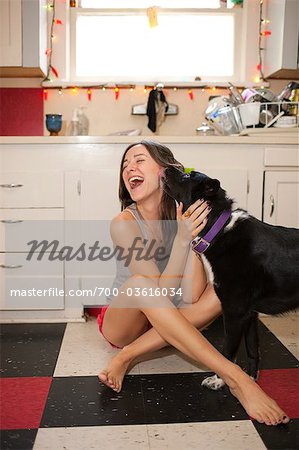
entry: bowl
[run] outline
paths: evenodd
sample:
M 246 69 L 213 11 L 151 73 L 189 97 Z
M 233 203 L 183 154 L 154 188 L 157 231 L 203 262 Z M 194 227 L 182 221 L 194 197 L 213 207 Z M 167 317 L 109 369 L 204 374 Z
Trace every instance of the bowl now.
M 50 132 L 50 136 L 57 136 L 62 127 L 62 114 L 46 114 L 46 127 L 49 132 Z

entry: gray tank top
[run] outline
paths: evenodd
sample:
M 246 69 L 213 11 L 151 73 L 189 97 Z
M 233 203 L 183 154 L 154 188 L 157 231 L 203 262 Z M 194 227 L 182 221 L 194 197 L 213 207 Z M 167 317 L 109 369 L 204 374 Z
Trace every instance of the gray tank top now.
M 111 294 L 106 297 L 109 304 L 113 298 L 113 288 L 119 289 L 132 275 L 128 267 L 124 265 L 124 261 L 120 260 L 116 258 L 116 275 L 110 289 Z M 132 203 L 132 204 L 128 206 L 125 210 L 130 212 L 134 217 L 138 224 L 141 230 L 144 239 L 148 239 L 148 235 L 144 221 L 141 216 L 136 207 L 136 203 Z M 156 261 L 157 266 L 161 272 L 163 271 L 165 266 L 166 266 L 168 261 L 163 260 L 161 265 L 161 261 Z M 172 303 L 177 303 L 177 300 Z

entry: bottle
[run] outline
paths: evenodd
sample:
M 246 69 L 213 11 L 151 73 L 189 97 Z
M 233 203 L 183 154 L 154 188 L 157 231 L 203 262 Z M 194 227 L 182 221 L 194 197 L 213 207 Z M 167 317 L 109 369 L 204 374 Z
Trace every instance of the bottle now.
M 279 102 L 280 101 L 285 101 L 289 100 L 292 94 L 292 91 L 299 88 L 299 84 L 297 82 L 293 81 L 289 83 L 288 83 L 277 96 Z
M 71 122 L 70 121 L 69 134 L 71 136 L 76 136 L 80 135 L 80 124 L 78 116 L 78 110 L 76 107 L 73 112 L 73 116 Z
M 80 133 L 80 135 L 88 135 L 89 129 L 89 120 L 87 116 L 85 115 L 83 110 L 86 108 L 82 106 L 81 105 L 77 112 L 79 121 Z

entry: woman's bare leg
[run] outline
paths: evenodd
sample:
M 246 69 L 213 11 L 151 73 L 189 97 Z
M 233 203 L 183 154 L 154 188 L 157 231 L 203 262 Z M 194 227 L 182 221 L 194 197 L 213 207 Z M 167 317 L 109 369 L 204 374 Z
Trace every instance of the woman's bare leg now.
M 105 337 L 111 342 L 123 348 L 110 362 L 108 366 L 100 372 L 99 379 L 113 389 L 120 391 L 124 376 L 128 368 L 136 358 L 141 356 L 158 350 L 169 345 L 153 327 L 144 333 L 148 328 L 148 321 L 142 312 L 129 309 L 125 311 L 122 309 L 110 308 L 106 313 L 102 331 Z M 190 305 L 177 309 L 196 328 L 202 329 L 218 317 L 222 311 L 220 302 L 212 286 L 208 284 L 199 301 Z M 127 320 L 131 318 L 134 312 L 134 323 L 127 328 L 126 334 L 123 321 L 124 314 Z M 144 324 L 142 318 L 136 317 L 138 313 L 143 315 L 146 320 Z M 121 328 L 124 334 L 120 338 L 118 330 Z M 143 327 L 143 335 L 139 332 Z
M 153 307 L 147 298 L 142 297 L 137 299 L 140 311 L 144 314 L 164 340 L 195 360 L 204 364 L 220 376 L 228 386 L 234 396 L 236 396 L 249 415 L 260 422 L 272 425 L 283 422 L 287 422 L 289 420 L 285 414 L 277 404 L 261 390 L 255 382 L 236 365 L 228 360 L 211 345 L 201 334 L 171 303 L 166 297 L 160 297 L 156 298 L 155 305 L 160 305 Z M 133 287 L 156 287 L 153 283 L 142 277 L 133 279 Z M 119 389 L 117 382 L 113 379 L 117 392 Z

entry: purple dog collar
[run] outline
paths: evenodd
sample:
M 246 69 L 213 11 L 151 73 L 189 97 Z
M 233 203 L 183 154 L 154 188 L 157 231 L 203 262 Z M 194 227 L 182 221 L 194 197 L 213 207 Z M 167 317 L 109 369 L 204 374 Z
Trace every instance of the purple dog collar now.
M 231 215 L 231 210 L 225 210 L 227 211 L 223 211 L 219 217 L 210 229 L 203 237 L 199 237 L 199 236 L 192 240 L 192 248 L 196 253 L 201 254 L 205 252 L 208 248 L 210 245 L 212 241 L 221 230 Z

